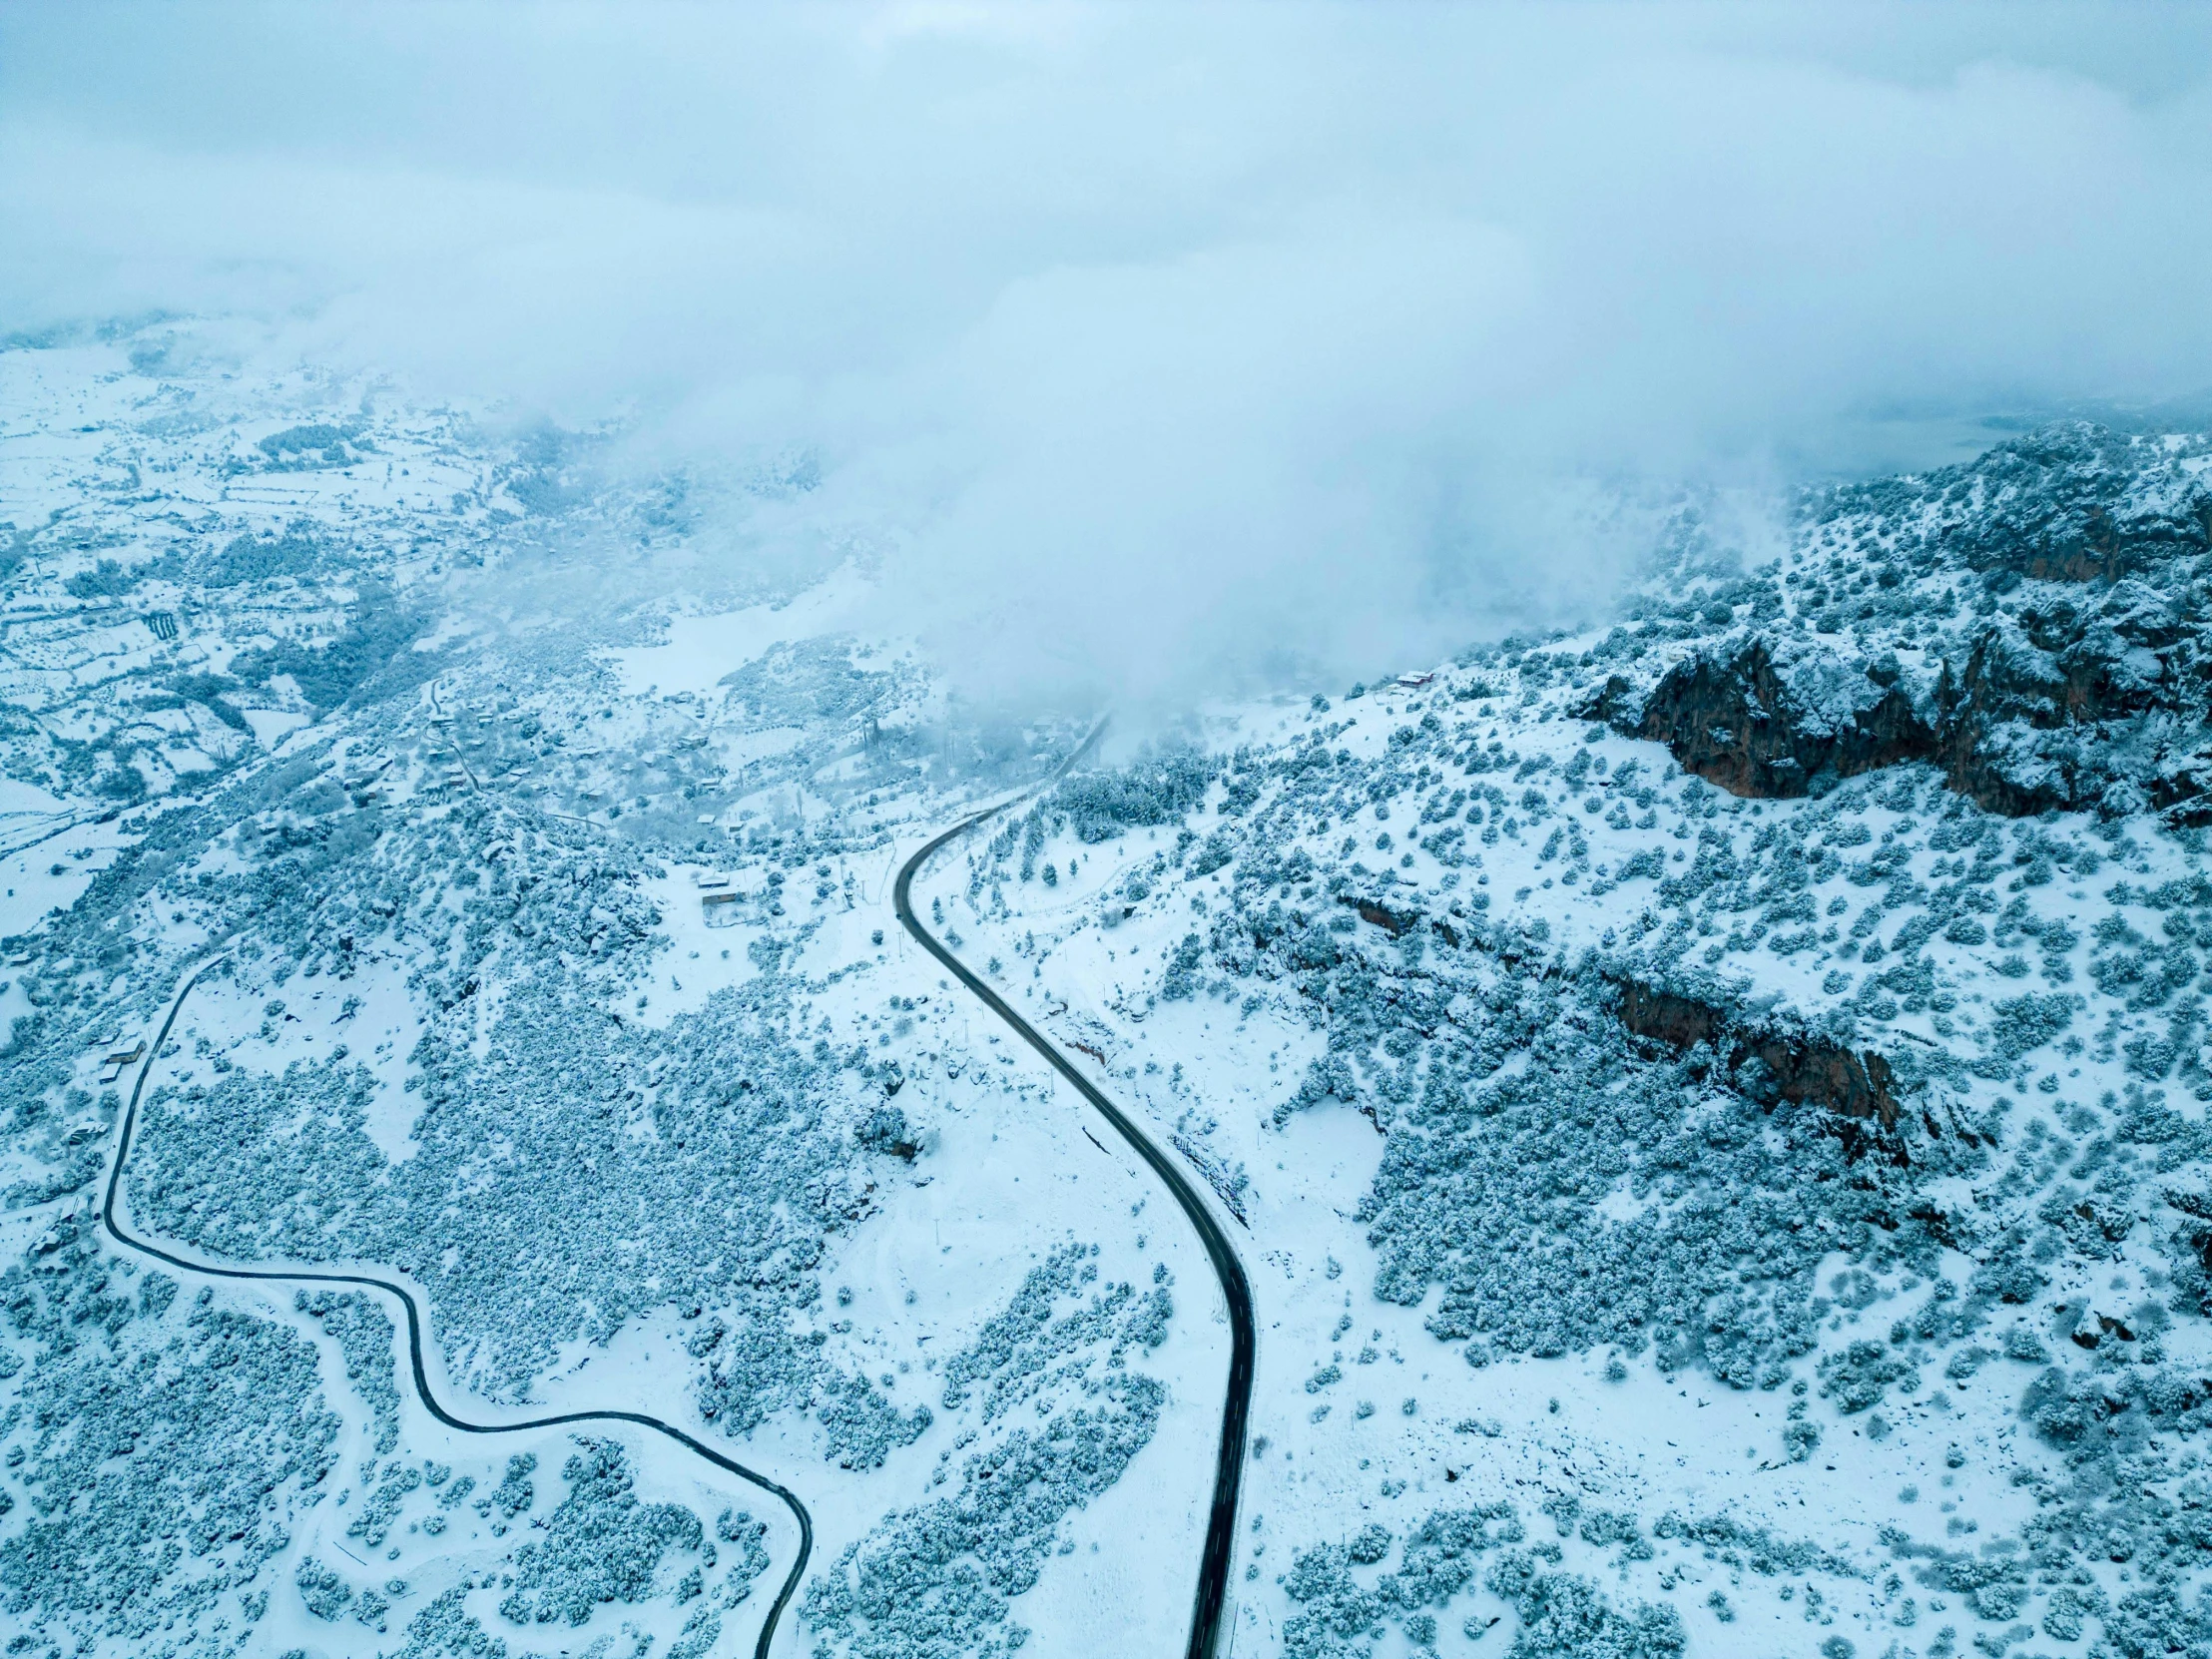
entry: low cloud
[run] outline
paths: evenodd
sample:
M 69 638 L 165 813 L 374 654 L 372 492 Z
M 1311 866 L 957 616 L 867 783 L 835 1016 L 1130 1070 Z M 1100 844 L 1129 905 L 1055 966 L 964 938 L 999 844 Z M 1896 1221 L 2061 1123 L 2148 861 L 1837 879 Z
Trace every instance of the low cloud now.
M 1599 609 L 1650 530 L 1636 507 L 1686 487 L 1758 493 L 1799 477 L 1947 459 L 1977 441 L 1983 417 L 2193 394 L 2212 384 L 2212 106 L 2202 74 L 2212 22 L 2179 10 L 996 8 L 944 5 L 767 11 L 30 11 L 0 19 L 0 216 L 11 228 L 0 297 L 11 325 L 151 308 L 267 315 L 274 348 L 570 421 L 626 413 L 638 465 L 694 464 L 811 449 L 825 481 L 794 533 L 849 536 L 881 555 L 886 602 L 980 688 L 1169 702 L 1213 689 L 1429 662 L 1468 638 Z

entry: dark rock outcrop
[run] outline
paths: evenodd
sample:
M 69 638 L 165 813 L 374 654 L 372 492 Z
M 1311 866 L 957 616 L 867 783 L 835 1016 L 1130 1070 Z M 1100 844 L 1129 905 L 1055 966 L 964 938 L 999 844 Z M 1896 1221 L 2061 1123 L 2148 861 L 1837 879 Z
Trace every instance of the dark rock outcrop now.
M 1820 491 L 1807 498 L 1792 569 L 1762 572 L 1749 626 L 1692 642 L 1688 653 L 1609 675 L 1577 712 L 1668 748 L 1684 768 L 1742 797 L 1802 797 L 1859 774 L 1910 762 L 1934 766 L 1949 788 L 1989 811 L 2016 817 L 2050 810 L 2161 811 L 2171 823 L 2212 823 L 2212 495 L 2207 440 L 2128 437 L 2076 422 L 2001 445 L 1964 467 Z
M 1729 655 L 1696 655 L 1667 675 L 1644 703 L 1629 731 L 1634 736 L 1663 743 L 1685 769 L 1743 798 L 1784 799 L 1815 793 L 1820 785 L 1906 761 L 1935 759 L 1939 739 L 1893 676 L 1886 687 L 1873 672 L 1863 673 L 1865 693 L 1855 706 L 1822 710 L 1780 674 L 1766 640 L 1755 638 Z
M 1908 1160 L 1899 1129 L 1900 1107 L 1894 1093 L 1892 1068 L 1879 1052 L 1853 1050 L 1814 1035 L 1749 1027 L 1714 1005 L 1630 979 L 1619 982 L 1618 1018 L 1629 1032 L 1682 1054 L 1703 1044 L 1711 1048 L 1734 1080 L 1772 1104 L 1785 1100 L 1833 1113 L 1849 1156 L 1858 1157 L 1878 1147 L 1899 1164 Z
M 1340 901 L 1354 908 L 1362 919 L 1382 929 L 1394 937 L 1401 935 L 1417 923 L 1419 917 L 1416 913 L 1394 911 L 1377 901 L 1346 895 Z
M 1995 447 L 1971 463 L 1931 475 L 1923 495 L 1937 550 L 1968 570 L 2043 582 L 2110 583 L 2168 560 L 2212 550 L 2212 493 L 2194 476 L 2160 465 L 2170 458 L 2158 439 L 2132 438 L 2085 421 L 2047 427 Z

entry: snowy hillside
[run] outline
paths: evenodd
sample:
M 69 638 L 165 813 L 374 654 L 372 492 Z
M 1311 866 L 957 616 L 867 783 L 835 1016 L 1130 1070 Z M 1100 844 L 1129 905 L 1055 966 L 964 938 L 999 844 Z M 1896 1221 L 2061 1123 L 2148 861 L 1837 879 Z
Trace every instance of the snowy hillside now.
M 940 830 L 1001 808 L 914 871 L 916 917 L 1188 1173 L 1250 1282 L 1257 1349 L 1221 1651 L 1322 1655 L 2212 1653 L 2212 1486 L 2193 1436 L 2212 1424 L 2212 1079 L 2204 1019 L 2212 944 L 2212 442 L 2054 426 L 1943 472 L 1808 491 L 1789 507 L 1786 552 L 1752 566 L 1687 510 L 1633 592 L 1594 627 L 1087 740 L 1099 710 L 1017 721 L 975 707 L 872 607 L 880 550 L 808 519 L 814 462 L 796 453 L 638 482 L 618 433 L 510 427 L 498 409 L 416 408 L 391 387 L 270 371 L 223 325 L 156 320 L 0 349 L 0 832 L 4 858 L 0 1621 L 22 1653 L 513 1655 L 947 1655 L 1183 1652 L 1211 1516 L 1235 1311 L 1197 1233 L 1144 1156 L 898 923 L 895 875 Z M 424 1311 L 418 1384 L 401 1289 Z
M 1272 1650 L 1324 1655 L 1475 1640 L 1494 1622 L 1514 1652 L 1711 1652 L 2193 1651 L 2212 1635 L 2201 1597 L 2199 1431 L 2212 1398 L 2203 1003 L 2206 551 L 2212 516 L 2202 442 L 2043 430 L 1951 472 L 1807 496 L 1786 558 L 1746 572 L 1686 530 L 1620 624 L 1582 637 L 1514 643 L 1306 707 L 1226 710 L 1119 777 L 1071 779 L 974 858 L 952 916 L 1021 1001 L 1154 1113 L 1248 1229 L 1264 1316 L 1246 1621 Z

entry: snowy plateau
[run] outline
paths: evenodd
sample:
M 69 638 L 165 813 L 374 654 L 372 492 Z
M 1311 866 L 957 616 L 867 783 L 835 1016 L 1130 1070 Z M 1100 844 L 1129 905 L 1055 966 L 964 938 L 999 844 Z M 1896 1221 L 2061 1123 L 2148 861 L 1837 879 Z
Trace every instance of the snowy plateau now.
M 1217 1533 L 1220 1656 L 2212 1655 L 2212 1072 L 2204 1010 L 2212 988 L 2212 440 L 2073 424 L 2027 430 L 1948 470 L 1803 490 L 1776 545 L 1747 556 L 1686 508 L 1609 618 L 1136 729 L 1100 709 L 1017 723 L 965 702 L 922 644 L 880 627 L 878 550 L 804 530 L 817 473 L 802 453 L 710 476 L 610 466 L 620 433 L 529 428 L 314 372 L 268 373 L 218 325 L 151 320 L 7 341 L 0 351 L 0 1632 L 20 1655 L 909 1656 L 1187 1653 Z

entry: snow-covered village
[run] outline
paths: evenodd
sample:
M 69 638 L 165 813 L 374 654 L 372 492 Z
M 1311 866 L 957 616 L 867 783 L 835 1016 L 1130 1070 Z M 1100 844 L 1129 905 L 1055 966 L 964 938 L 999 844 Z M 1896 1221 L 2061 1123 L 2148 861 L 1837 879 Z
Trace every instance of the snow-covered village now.
M 186 40 L 175 13 L 20 11 L 0 25 L 0 193 L 26 240 L 0 311 L 0 1635 L 40 1659 L 707 1659 L 707 1655 L 1988 1659 L 2212 1655 L 2212 302 L 2203 78 L 2162 12 L 1905 14 L 1892 60 L 1794 23 L 1647 9 L 1590 65 L 1574 32 L 1507 13 L 907 11 L 730 17 L 581 13 L 203 14 L 237 53 Z M 1703 200 L 1688 158 L 1771 140 L 1786 182 L 1726 172 L 1698 213 L 1762 249 L 1797 197 L 2089 173 L 2176 290 L 2153 304 L 2079 247 L 2088 224 L 1960 217 L 1944 281 L 1898 226 L 1867 227 L 1861 303 L 1797 254 L 1658 257 L 1560 131 L 1461 110 L 1459 89 L 1651 117 L 1654 189 Z M 327 134 L 477 76 L 546 135 L 527 161 L 456 113 L 325 156 Z M 82 131 L 180 52 L 225 96 Z M 1837 340 L 1794 356 L 1753 320 L 1829 305 Z M 1616 339 L 1578 258 L 1647 276 Z M 1335 87 L 1333 163 L 1273 93 Z M 303 64 L 336 79 L 327 109 L 244 96 Z M 1653 387 L 1655 339 L 1736 365 Z M 1493 162 L 1557 201 L 1453 192 Z M 1141 106 L 1186 125 L 1169 158 L 1123 125 Z M 661 145 L 697 140 L 718 158 L 668 183 Z M 2038 272 L 2048 293 L 2014 299 L 1987 262 Z M 876 238 L 919 239 L 890 284 Z

